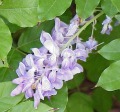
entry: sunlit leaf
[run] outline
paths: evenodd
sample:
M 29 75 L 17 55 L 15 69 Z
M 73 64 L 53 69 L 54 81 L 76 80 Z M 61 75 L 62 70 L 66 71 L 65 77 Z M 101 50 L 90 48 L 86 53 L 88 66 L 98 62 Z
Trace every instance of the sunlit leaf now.
M 101 6 L 103 10 L 106 14 L 107 15 L 110 17 L 113 17 L 118 11 L 116 7 L 112 4 L 111 0 L 103 0 L 102 5 Z
M 11 48 L 12 44 L 12 39 L 11 34 L 8 27 L 6 25 L 3 21 L 4 20 L 0 19 L 0 58 L 3 62 L 7 57 L 7 55 Z
M 19 26 L 24 27 L 31 27 L 37 24 L 38 20 L 37 8 L 38 6 L 38 0 L 23 0 L 25 1 L 21 0 L 4 0 L 2 3 L 2 5 L 0 5 L 0 15 L 1 15 L 7 19 L 8 19 L 9 22 L 16 24 Z
M 1 83 L 0 84 L 0 111 L 3 112 L 4 112 L 10 109 L 17 104 L 23 99 L 23 94 L 13 97 L 10 96 L 11 91 L 15 88 L 15 85 L 10 82 L 3 82 Z
M 37 109 L 34 108 L 33 103 L 34 103 L 34 101 L 30 101 L 30 100 L 20 103 L 11 109 L 9 112 L 49 112 L 49 111 L 51 112 L 54 112 L 51 107 L 48 106 L 48 105 L 42 103 L 40 103 Z M 51 110 L 51 111 L 50 111 Z
M 53 19 L 54 17 L 62 15 L 66 10 L 66 9 L 70 7 L 72 0 L 48 0 L 50 1 L 46 0 L 39 0 L 39 6 L 38 10 L 39 16 L 40 21 L 49 20 Z
M 94 11 L 98 4 L 99 4 L 100 0 L 90 0 L 92 1 L 86 0 L 75 0 L 76 6 L 76 11 L 80 18 L 84 19 L 83 20 L 87 18 L 92 15 Z
M 111 41 L 111 42 L 103 47 L 103 48 L 98 51 L 99 53 L 100 54 L 105 58 L 109 60 L 120 60 L 120 51 L 119 47 L 120 43 L 120 39 L 118 39 Z
M 108 68 L 104 70 L 100 77 L 98 82 L 96 86 L 99 86 L 103 88 L 108 91 L 112 91 L 115 90 L 120 89 L 120 77 L 119 79 L 120 75 L 120 61 L 116 61 L 118 62 L 115 62 L 108 67 Z

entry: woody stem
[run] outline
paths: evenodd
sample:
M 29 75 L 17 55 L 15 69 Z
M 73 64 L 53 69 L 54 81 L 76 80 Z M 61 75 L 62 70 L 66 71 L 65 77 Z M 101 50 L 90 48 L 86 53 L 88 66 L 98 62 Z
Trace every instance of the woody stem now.
M 70 44 L 73 40 L 75 38 L 84 30 L 85 30 L 88 25 L 89 25 L 98 18 L 102 15 L 104 14 L 102 10 L 101 12 L 89 21 L 81 28 L 77 31 L 79 32 L 76 32 L 71 38 L 70 36 L 70 40 L 62 47 L 62 50 L 69 46 Z

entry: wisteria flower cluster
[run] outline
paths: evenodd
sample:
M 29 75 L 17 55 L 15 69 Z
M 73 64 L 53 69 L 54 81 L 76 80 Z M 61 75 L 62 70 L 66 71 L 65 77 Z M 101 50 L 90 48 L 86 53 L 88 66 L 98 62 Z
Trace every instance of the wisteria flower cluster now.
M 83 72 L 83 67 L 79 64 L 76 62 L 79 60 L 86 61 L 86 59 L 91 51 L 96 48 L 97 43 L 93 37 L 90 37 L 88 41 L 84 42 L 78 37 L 76 35 L 76 38 L 65 48 L 63 47 L 78 30 L 80 24 L 80 20 L 78 16 L 77 15 L 71 20 L 69 25 L 61 21 L 60 20 L 59 18 L 55 18 L 55 26 L 52 30 L 51 36 L 48 32 L 42 31 L 40 38 L 40 40 L 43 45 L 41 48 L 32 48 L 32 50 L 33 54 L 29 54 L 19 63 L 19 67 L 16 71 L 18 76 L 18 78 L 14 79 L 13 82 L 14 83 L 19 85 L 11 92 L 11 96 L 15 96 L 21 93 L 25 94 L 26 99 L 34 97 L 34 107 L 37 108 L 39 103 L 40 103 L 40 100 L 44 100 L 45 97 L 49 98 L 53 95 L 57 95 L 57 89 L 58 89 L 62 88 L 64 80 L 65 81 L 67 81 L 72 79 L 75 74 Z

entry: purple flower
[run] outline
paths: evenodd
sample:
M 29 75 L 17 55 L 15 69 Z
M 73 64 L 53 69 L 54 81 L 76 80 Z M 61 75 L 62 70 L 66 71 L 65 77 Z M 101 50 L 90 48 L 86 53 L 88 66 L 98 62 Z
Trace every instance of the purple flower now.
M 52 31 L 52 36 L 53 40 L 57 43 L 59 47 L 63 46 L 68 40 L 69 42 L 70 37 L 76 33 L 79 27 L 80 21 L 80 17 L 79 19 L 78 15 L 74 15 L 76 16 L 71 20 L 69 25 L 68 25 L 63 22 L 59 20 L 61 19 L 57 18 L 55 20 L 55 26 Z
M 60 69 L 57 73 L 58 76 L 62 78 L 60 79 L 64 79 L 62 80 L 67 81 L 73 79 L 73 77 L 75 74 L 83 72 L 83 67 L 80 65 L 76 63 L 73 63 L 73 65 L 68 67 L 69 68 L 64 68 Z
M 55 26 L 52 31 L 52 37 L 49 33 L 42 31 L 40 38 L 40 40 L 43 45 L 41 48 L 33 48 L 31 49 L 33 53 L 34 54 L 29 54 L 19 63 L 19 67 L 16 71 L 18 78 L 14 79 L 13 82 L 14 83 L 18 85 L 11 93 L 11 96 L 14 96 L 24 92 L 26 99 L 33 97 L 34 99 L 34 107 L 37 108 L 40 101 L 45 99 L 43 98 L 47 97 L 49 99 L 52 95 L 56 95 L 57 93 L 57 89 L 61 89 L 63 85 L 63 81 L 67 81 L 73 79 L 73 78 L 75 74 L 83 72 L 83 67 L 79 64 L 77 62 L 79 59 L 83 61 L 85 61 L 88 56 L 88 49 L 90 50 L 94 49 L 97 43 L 94 39 L 88 38 L 90 39 L 86 42 L 82 42 L 77 36 L 71 43 L 72 44 L 63 50 L 62 51 L 62 46 L 68 42 L 71 36 L 75 34 L 77 31 L 79 26 L 80 20 L 77 15 L 70 21 L 70 25 L 68 25 L 61 21 L 57 17 L 55 20 Z M 77 47 L 72 47 L 72 45 L 74 45 Z
M 83 72 L 83 70 L 82 66 L 78 65 L 77 62 L 77 58 L 76 58 L 74 50 L 66 48 L 67 49 L 63 50 L 63 53 L 62 51 L 61 55 L 63 59 L 61 66 L 61 68 L 59 72 L 59 74 L 62 74 L 63 76 L 63 80 L 67 81 L 72 79 L 75 74 Z
M 79 27 L 80 23 L 80 19 L 77 14 L 76 16 L 75 14 L 74 18 L 70 21 L 70 24 L 67 31 L 66 36 L 68 37 L 74 35 L 74 33 L 76 33 Z
M 109 24 L 113 21 L 112 20 L 109 16 L 106 16 L 106 18 L 103 22 L 102 24 L 103 26 L 101 33 L 104 34 L 105 34 L 105 33 L 109 35 L 112 30 L 112 26 Z
M 85 42 L 85 47 L 91 51 L 92 50 L 98 48 L 96 47 L 98 43 L 93 37 L 90 37 L 88 41 Z
M 53 54 L 58 55 L 59 55 L 59 48 L 52 38 L 50 34 L 43 31 L 41 34 L 40 40 L 41 42 L 48 51 Z
M 22 62 L 20 62 L 18 69 L 16 71 L 19 77 L 13 80 L 13 84 L 14 83 L 19 85 L 11 92 L 11 96 L 14 96 L 19 94 L 23 92 L 24 94 L 25 92 L 25 96 L 27 99 L 31 97 L 34 97 L 35 103 L 34 101 L 34 106 L 36 109 L 41 99 L 44 100 L 44 98 L 46 95 L 47 94 L 49 96 L 53 95 L 57 94 L 56 93 L 55 89 L 58 89 L 62 87 L 62 84 L 63 82 L 58 81 L 58 79 L 55 74 L 55 72 L 50 72 L 56 70 L 57 72 L 57 68 L 56 64 L 53 68 L 53 65 L 50 69 L 49 65 L 50 66 L 48 63 L 47 65 L 43 62 L 48 58 L 47 53 L 49 52 L 42 52 L 41 49 L 34 48 L 33 50 L 34 54 L 35 55 L 29 54 L 24 58 Z M 44 56 L 45 54 L 46 53 L 46 56 Z M 50 95 L 49 94 L 50 92 Z
M 88 50 L 87 50 L 85 45 L 84 42 L 83 42 L 79 39 L 77 39 L 76 42 L 76 49 L 74 50 L 76 58 L 78 59 L 76 60 L 80 59 L 78 60 L 86 61 L 86 59 L 88 56 Z
M 83 49 L 77 49 L 74 51 L 77 59 L 84 61 L 86 61 L 87 56 L 88 58 L 88 54 L 87 50 Z
M 59 46 L 64 43 L 65 35 L 67 31 L 68 25 L 61 21 L 60 20 L 59 18 L 55 18 L 55 26 L 52 31 L 52 37 L 53 39 L 58 45 Z

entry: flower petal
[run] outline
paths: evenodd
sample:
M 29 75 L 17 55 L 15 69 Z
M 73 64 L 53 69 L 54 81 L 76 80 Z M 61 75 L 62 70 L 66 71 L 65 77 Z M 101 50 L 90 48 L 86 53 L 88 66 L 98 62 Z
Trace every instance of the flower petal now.
M 61 89 L 63 85 L 63 81 L 58 79 L 55 79 L 57 80 L 53 83 L 53 87 L 56 89 Z
M 53 72 L 50 72 L 49 76 L 49 80 L 52 82 L 54 82 L 56 78 L 56 71 L 51 71 Z
M 77 64 L 72 70 L 73 71 L 71 71 L 74 76 L 75 74 L 83 72 L 83 67 L 81 65 Z
M 60 25 L 60 19 L 59 18 L 55 18 L 55 30 L 58 31 L 59 31 Z
M 25 84 L 23 89 L 22 92 L 24 92 L 28 89 L 32 87 L 30 86 L 34 83 L 34 79 L 30 79 L 27 83 L 28 84 Z
M 51 66 L 55 65 L 57 61 L 57 59 L 56 55 L 51 55 L 47 61 L 48 61 L 48 65 Z
M 41 43 L 44 45 L 44 42 L 47 40 L 52 40 L 52 38 L 50 34 L 44 31 L 42 31 L 40 38 Z
M 33 67 L 34 66 L 33 55 L 32 54 L 28 54 L 25 59 L 26 62 L 28 66 Z
M 66 81 L 73 79 L 73 74 L 70 69 L 62 69 L 63 74 L 64 72 L 63 76 L 63 80 Z
M 19 78 L 14 79 L 12 82 L 16 84 L 19 84 L 23 82 L 24 78 L 23 77 L 19 77 Z
M 24 76 L 25 70 L 25 66 L 21 61 L 19 64 L 19 68 L 18 68 L 22 76 L 23 74 Z
M 33 52 L 35 56 L 40 57 L 40 55 L 41 57 L 40 52 L 38 48 L 32 48 L 32 52 Z
M 40 104 L 40 99 L 38 91 L 36 90 L 35 94 L 34 95 L 34 108 L 37 109 L 39 102 Z
M 19 85 L 11 92 L 11 96 L 15 96 L 21 93 L 23 88 L 23 85 L 21 84 Z
M 38 68 L 42 68 L 44 65 L 44 63 L 43 63 L 45 59 L 44 58 L 40 58 L 36 63 L 36 64 Z
M 43 76 L 42 81 L 42 90 L 45 91 L 51 90 L 51 84 L 47 77 L 45 76 Z
M 37 87 L 40 98 L 40 99 L 44 100 L 44 97 L 42 91 L 42 87 L 40 83 L 39 83 Z
M 63 69 L 69 68 L 71 63 L 69 58 L 65 58 L 62 62 L 62 68 L 65 68 Z
M 46 40 L 44 43 L 45 48 L 49 50 L 50 53 L 55 54 L 58 56 L 59 54 L 59 48 L 56 44 L 55 42 L 54 44 L 54 42 L 50 40 Z
M 90 37 L 88 41 L 85 42 L 85 44 L 86 48 L 90 49 L 93 50 L 91 49 L 96 49 L 95 45 L 96 47 L 98 43 L 93 37 Z
M 50 90 L 52 91 L 48 91 L 44 92 L 44 96 L 50 97 L 50 96 L 58 94 L 56 93 L 58 92 L 54 89 Z
M 26 99 L 31 98 L 33 95 L 33 90 L 30 88 L 28 88 L 25 93 L 25 95 Z

